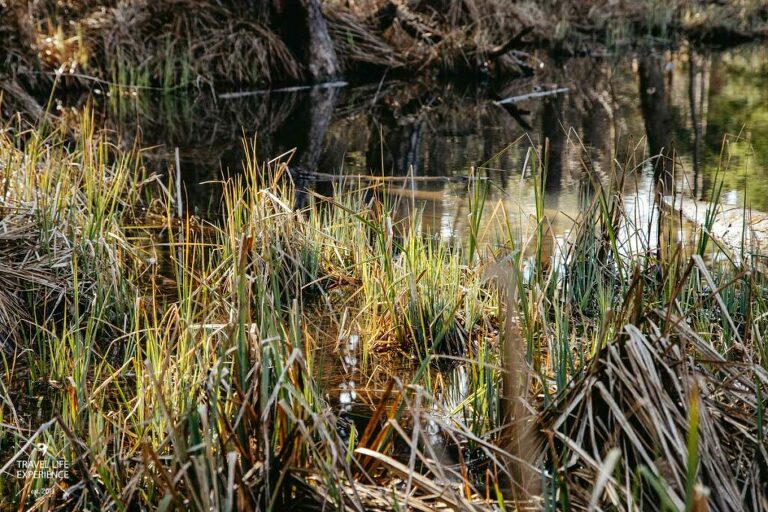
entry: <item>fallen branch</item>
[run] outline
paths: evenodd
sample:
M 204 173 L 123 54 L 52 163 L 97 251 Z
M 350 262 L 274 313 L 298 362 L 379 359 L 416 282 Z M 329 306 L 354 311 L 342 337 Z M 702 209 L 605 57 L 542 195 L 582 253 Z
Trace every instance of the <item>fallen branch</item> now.
M 538 91 L 516 96 L 505 98 L 501 100 L 493 102 L 498 105 L 511 104 L 530 99 L 534 99 L 544 97 L 556 95 L 567 92 L 570 89 L 564 87 L 543 91 Z
M 483 181 L 487 179 L 485 176 L 383 176 L 356 174 L 352 175 L 348 174 L 334 174 L 306 171 L 301 170 L 297 174 L 303 177 L 311 178 L 314 181 L 360 180 L 362 181 L 381 182 L 452 182 Z

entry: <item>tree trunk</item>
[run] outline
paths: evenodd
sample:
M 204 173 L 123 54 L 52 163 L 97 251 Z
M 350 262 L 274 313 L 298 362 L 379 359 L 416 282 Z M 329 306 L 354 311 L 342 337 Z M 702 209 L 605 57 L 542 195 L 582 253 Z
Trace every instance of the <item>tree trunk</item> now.
M 332 42 L 327 29 L 327 25 L 320 6 L 320 0 L 299 0 L 306 12 L 306 17 L 309 36 L 308 42 L 309 48 L 309 57 L 308 66 L 311 79 L 315 82 L 321 82 L 334 80 L 338 78 L 340 74 L 337 58 Z
M 338 79 L 341 75 L 336 53 L 327 26 L 326 21 L 322 13 L 321 0 L 273 0 L 272 18 L 275 24 L 279 29 L 284 41 L 295 54 L 300 56 L 305 64 L 311 81 L 315 83 L 327 82 Z

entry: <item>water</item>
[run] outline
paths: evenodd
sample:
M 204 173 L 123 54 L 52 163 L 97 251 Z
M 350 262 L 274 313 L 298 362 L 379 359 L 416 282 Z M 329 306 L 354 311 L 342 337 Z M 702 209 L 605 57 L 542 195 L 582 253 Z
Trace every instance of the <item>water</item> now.
M 708 197 L 718 168 L 724 137 L 732 141 L 722 200 L 738 205 L 746 200 L 756 210 L 768 211 L 768 66 L 765 47 L 747 47 L 721 52 L 701 53 L 686 49 L 656 53 L 547 62 L 536 77 L 499 84 L 457 84 L 382 82 L 360 87 L 336 87 L 213 97 L 209 94 L 157 98 L 135 97 L 122 99 L 118 117 L 124 126 L 138 126 L 144 145 L 159 146 L 151 155 L 163 163 L 171 163 L 174 146 L 181 149 L 182 169 L 191 205 L 199 212 L 211 212 L 218 203 L 218 190 L 212 180 L 220 179 L 222 168 L 236 172 L 243 158 L 242 136 L 257 136 L 259 158 L 272 157 L 297 148 L 291 163 L 308 170 L 331 174 L 413 175 L 417 180 L 392 185 L 395 194 L 417 202 L 424 211 L 424 230 L 449 236 L 460 235 L 466 227 L 466 184 L 453 181 L 418 181 L 424 177 L 460 177 L 469 175 L 472 167 L 491 182 L 491 201 L 503 200 L 509 214 L 524 217 L 533 211 L 534 193 L 531 167 L 523 169 L 530 147 L 541 148 L 547 139 L 549 148 L 545 204 L 556 230 L 565 228 L 580 209 L 580 189 L 587 180 L 587 168 L 603 179 L 623 169 L 633 156 L 633 163 L 672 147 L 686 179 L 677 178 L 675 186 L 700 199 Z M 646 167 L 634 170 L 630 183 L 642 193 L 650 189 L 652 171 Z M 532 97 L 501 106 L 495 100 L 528 95 Z M 318 183 L 319 191 L 330 193 L 330 183 Z M 543 95 L 554 89 L 568 89 L 560 94 Z M 123 129 L 129 141 L 134 131 Z
M 678 162 L 674 178 L 667 180 L 668 188 L 699 200 L 707 200 L 718 178 L 724 181 L 722 201 L 768 211 L 768 48 L 751 45 L 721 52 L 700 52 L 687 48 L 661 52 L 642 51 L 635 55 L 575 58 L 557 62 L 546 60 L 536 77 L 499 84 L 460 84 L 381 82 L 366 85 L 214 96 L 209 93 L 159 98 L 128 96 L 112 101 L 112 117 L 130 144 L 137 128 L 144 146 L 157 146 L 145 154 L 160 166 L 172 165 L 174 148 L 179 146 L 189 208 L 201 215 L 214 215 L 220 200 L 216 182 L 224 173 L 236 173 L 244 158 L 243 137 L 256 136 L 258 157 L 264 159 L 296 149 L 291 166 L 323 174 L 413 176 L 389 185 L 390 195 L 400 198 L 400 213 L 405 216 L 417 209 L 423 213 L 422 230 L 446 237 L 465 237 L 469 210 L 465 177 L 473 173 L 489 183 L 488 211 L 504 212 L 522 241 L 534 228 L 535 193 L 533 152 L 548 146 L 545 213 L 555 241 L 563 239 L 588 200 L 590 179 L 606 182 L 619 175 L 626 177 L 622 200 L 639 225 L 653 225 L 654 164 L 645 160 L 664 151 Z M 374 408 L 387 376 L 362 368 L 359 340 L 354 334 L 330 346 L 319 347 L 325 386 L 342 416 L 365 425 L 366 412 Z M 465 398 L 460 368 L 446 378 L 453 384 L 445 400 L 458 403 Z M 332 194 L 332 181 L 304 182 L 324 194 Z M 497 100 L 522 97 L 503 106 Z M 557 247 L 544 248 L 551 255 L 557 254 Z M 402 366 L 392 365 L 390 371 L 402 372 Z

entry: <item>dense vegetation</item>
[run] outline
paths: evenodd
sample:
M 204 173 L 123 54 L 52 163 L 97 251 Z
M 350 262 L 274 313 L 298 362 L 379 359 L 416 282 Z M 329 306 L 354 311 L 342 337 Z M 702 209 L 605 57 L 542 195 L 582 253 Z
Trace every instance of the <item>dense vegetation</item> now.
M 761 1 L 745 0 L 711 3 L 680 1 L 512 2 L 501 0 L 359 0 L 354 2 L 307 0 L 164 0 L 34 1 L 17 0 L 0 3 L 0 80 L 47 92 L 55 77 L 64 88 L 102 87 L 107 83 L 164 89 L 251 86 L 331 80 L 342 76 L 349 80 L 368 80 L 386 73 L 390 76 L 443 75 L 486 79 L 531 74 L 539 67 L 534 49 L 563 54 L 589 53 L 634 44 L 639 36 L 668 41 L 688 39 L 728 45 L 767 36 L 768 11 Z
M 2 478 L 3 504 L 44 502 L 56 509 L 281 509 L 288 503 L 356 509 L 429 508 L 582 508 L 592 504 L 618 509 L 756 510 L 766 506 L 764 417 L 766 300 L 764 276 L 749 257 L 732 258 L 711 241 L 705 225 L 689 244 L 678 243 L 672 215 L 659 218 L 660 225 L 635 225 L 618 200 L 624 183 L 593 181 L 580 218 L 553 265 L 543 259 L 541 247 L 549 242 L 543 200 L 537 204 L 533 236 L 522 240 L 508 228 L 505 236 L 483 237 L 480 226 L 496 216 L 503 234 L 506 216 L 485 203 L 485 182 L 470 179 L 470 227 L 465 241 L 422 236 L 417 215 L 398 221 L 384 187 L 345 182 L 332 198 L 312 194 L 307 208 L 293 209 L 295 189 L 281 161 L 258 164 L 252 152 L 244 173 L 225 182 L 223 219 L 210 223 L 183 213 L 173 179 L 148 173 L 139 150 L 121 152 L 96 131 L 86 113 L 73 136 L 69 128 L 5 129 L 0 142 L 3 175 L 0 316 L 4 334 L 0 452 L 5 473 L 19 460 L 68 460 L 71 468 L 63 481 L 44 477 Z M 319 386 L 323 353 L 355 335 L 364 367 L 380 366 L 400 352 L 411 362 L 404 380 L 387 378 L 372 413 L 361 426 L 333 413 Z M 544 149 L 530 149 L 534 180 L 542 187 L 546 176 Z M 450 445 L 453 463 L 446 460 L 443 445 Z
M 437 0 L 198 0 L 0 1 L 0 509 L 19 510 L 638 510 L 768 510 L 768 451 L 765 410 L 768 387 L 768 284 L 763 256 L 768 215 L 748 210 L 764 204 L 764 154 L 750 147 L 763 136 L 763 54 L 722 60 L 708 70 L 693 50 L 686 51 L 690 112 L 665 101 L 674 85 L 662 59 L 644 48 L 690 43 L 730 45 L 767 36 L 768 11 L 761 1 L 692 2 Z M 589 85 L 575 87 L 568 100 L 579 104 L 583 137 L 562 124 L 556 94 L 527 85 L 531 95 L 546 94 L 540 137 L 509 137 L 516 156 L 505 160 L 506 178 L 534 190 L 531 211 L 509 212 L 482 168 L 448 169 L 445 176 L 414 175 L 421 125 L 450 125 L 449 135 L 474 129 L 497 116 L 511 116 L 528 133 L 531 111 L 497 101 L 520 93 L 508 80 L 538 74 L 554 85 L 564 82 L 552 63 L 566 55 L 601 54 L 637 46 L 629 82 L 647 139 L 638 144 L 620 137 L 616 99 Z M 213 147 L 259 130 L 284 135 L 302 130 L 303 148 L 294 154 L 289 139 L 265 148 L 246 135 L 234 166 L 215 153 L 204 177 L 207 208 L 197 210 L 183 186 L 178 141 L 207 139 Z M 305 113 L 291 96 L 256 104 L 254 113 L 220 92 L 339 80 L 371 82 L 336 111 L 336 89 L 318 86 L 307 93 Z M 347 134 L 366 131 L 365 175 L 320 168 L 322 145 L 335 115 L 351 122 Z M 416 181 L 441 180 L 462 191 L 461 230 L 427 230 Z M 564 234 L 552 226 L 565 152 L 578 164 L 578 213 Z M 614 67 L 587 59 L 566 67 L 574 82 L 613 87 Z M 691 163 L 696 224 L 683 219 L 680 193 Z M 461 79 L 477 85 L 478 95 L 449 95 L 434 85 Z M 737 191 L 745 205 L 723 210 L 721 193 Z M 693 133 L 673 133 L 673 119 L 690 114 Z M 378 109 L 390 126 L 349 118 Z M 640 181 L 650 184 L 647 209 L 639 212 Z M 63 97 L 86 91 L 86 99 L 69 109 Z M 746 120 L 757 127 L 747 134 L 733 129 Z M 389 91 L 391 76 L 412 82 Z M 165 141 L 160 147 L 144 148 L 145 140 Z M 716 78 L 725 71 L 735 76 L 726 84 Z M 604 108 L 611 120 L 591 115 Z

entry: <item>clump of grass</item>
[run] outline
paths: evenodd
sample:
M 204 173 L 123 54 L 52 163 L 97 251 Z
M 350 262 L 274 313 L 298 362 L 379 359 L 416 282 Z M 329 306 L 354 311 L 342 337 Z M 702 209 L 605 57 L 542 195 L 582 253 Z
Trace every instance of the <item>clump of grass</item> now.
M 102 136 L 95 136 L 91 118 L 86 113 L 73 143 L 75 149 L 65 150 L 62 141 L 65 129 L 62 125 L 47 134 L 42 130 L 19 131 L 8 127 L 0 133 L 3 193 L 0 204 L 3 245 L 2 272 L 5 284 L 3 295 L 4 326 L 7 335 L 16 339 L 37 321 L 48 326 L 50 319 L 61 318 L 63 309 L 77 307 L 80 300 L 85 306 L 94 294 L 125 289 L 117 268 L 123 263 L 123 247 L 108 238 L 114 236 L 120 241 L 121 235 L 116 218 L 136 202 L 141 190 L 140 179 L 141 169 L 135 165 L 133 152 L 121 153 Z M 84 174 L 81 169 L 84 160 L 94 169 L 93 174 Z
M 764 405 L 761 398 L 768 383 L 763 367 L 752 367 L 747 374 L 740 368 L 742 364 L 730 364 L 705 341 L 680 321 L 667 336 L 660 331 L 664 317 L 646 321 L 655 334 L 644 334 L 634 326 L 628 326 L 617 340 L 601 351 L 585 372 L 550 408 L 544 427 L 554 437 L 549 459 L 561 463 L 559 498 L 575 508 L 600 503 L 623 509 L 691 509 L 695 491 L 699 493 L 698 501 L 719 509 L 752 510 L 761 508 L 766 477 L 760 466 L 765 446 L 760 437 L 758 420 Z M 608 469 L 602 489 L 592 488 L 610 457 L 610 450 L 617 448 L 619 457 L 617 469 Z M 697 388 L 702 393 L 701 405 L 691 400 L 698 400 Z M 713 490 L 703 493 L 695 487 Z M 580 471 L 567 471 L 578 466 Z
M 398 224 L 393 219 L 394 210 L 381 203 L 371 215 L 372 241 L 368 246 L 370 256 L 355 269 L 361 281 L 364 313 L 370 318 L 368 329 L 380 350 L 393 343 L 423 360 L 443 354 L 457 356 L 465 355 L 470 349 L 475 329 L 481 327 L 482 311 L 490 295 L 483 286 L 481 273 L 464 265 L 464 250 L 461 246 L 422 236 L 418 215 Z

